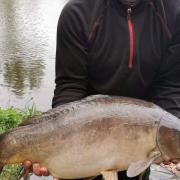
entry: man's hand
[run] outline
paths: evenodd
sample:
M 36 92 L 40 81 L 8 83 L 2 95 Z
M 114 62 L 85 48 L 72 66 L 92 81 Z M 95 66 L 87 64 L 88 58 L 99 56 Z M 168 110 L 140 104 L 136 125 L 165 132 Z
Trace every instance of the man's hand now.
M 25 172 L 24 172 L 25 174 L 31 172 L 31 171 L 37 176 L 49 176 L 50 174 L 47 168 L 45 167 L 41 167 L 39 163 L 32 163 L 32 162 L 28 160 L 23 163 L 23 167 Z M 53 177 L 53 180 L 59 180 L 59 178 Z
M 179 160 L 171 160 L 169 161 L 163 161 L 161 164 L 161 166 L 167 169 L 178 176 L 180 175 L 180 164 Z

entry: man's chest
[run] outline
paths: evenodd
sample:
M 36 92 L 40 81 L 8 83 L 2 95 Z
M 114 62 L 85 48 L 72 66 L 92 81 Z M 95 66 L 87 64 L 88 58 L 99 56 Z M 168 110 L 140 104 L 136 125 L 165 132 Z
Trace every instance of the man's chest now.
M 133 75 L 132 71 L 139 71 L 139 76 L 143 76 L 148 81 L 152 81 L 160 66 L 163 61 L 163 55 L 167 47 L 168 39 L 160 20 L 150 7 L 146 7 L 146 10 L 141 10 L 141 12 L 132 12 L 129 20 L 126 13 L 123 13 L 111 8 L 105 13 L 103 18 L 99 24 L 95 33 L 94 39 L 91 47 L 90 54 L 90 66 L 92 77 L 99 72 L 106 72 L 107 77 L 112 77 L 114 73 L 124 74 L 125 71 L 128 77 L 129 76 Z M 129 69 L 129 64 L 132 60 L 132 69 Z M 98 78 L 104 78 L 102 75 Z

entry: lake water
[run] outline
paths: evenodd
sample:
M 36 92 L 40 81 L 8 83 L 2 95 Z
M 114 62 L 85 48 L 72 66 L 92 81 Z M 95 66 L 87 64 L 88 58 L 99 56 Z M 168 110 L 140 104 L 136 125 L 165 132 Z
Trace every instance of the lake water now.
M 54 89 L 55 59 L 56 37 L 57 22 L 62 9 L 67 1 L 68 0 L 0 0 L 0 107 L 7 107 L 12 106 L 20 108 L 23 108 L 35 102 L 37 109 L 44 111 L 50 108 Z

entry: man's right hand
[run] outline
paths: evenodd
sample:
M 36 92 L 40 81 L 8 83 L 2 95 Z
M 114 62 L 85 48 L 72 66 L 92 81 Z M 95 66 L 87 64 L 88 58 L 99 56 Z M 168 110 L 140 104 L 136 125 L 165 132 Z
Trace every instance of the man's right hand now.
M 37 176 L 49 176 L 50 174 L 47 168 L 45 167 L 41 167 L 39 163 L 32 163 L 32 162 L 28 160 L 24 162 L 23 161 L 23 166 L 25 173 L 31 172 L 31 171 Z M 59 178 L 53 177 L 53 180 L 59 180 Z

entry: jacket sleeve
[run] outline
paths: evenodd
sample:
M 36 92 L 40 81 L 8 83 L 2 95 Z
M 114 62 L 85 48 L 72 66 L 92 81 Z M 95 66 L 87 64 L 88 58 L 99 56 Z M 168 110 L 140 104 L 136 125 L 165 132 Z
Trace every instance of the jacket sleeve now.
M 61 104 L 80 99 L 86 96 L 87 82 L 87 68 L 88 50 L 88 46 L 86 42 L 86 36 L 83 29 L 84 25 L 82 23 L 80 15 L 78 15 L 77 7 L 70 6 L 72 4 L 67 4 L 64 8 L 60 16 L 58 24 L 57 33 L 56 59 L 56 74 L 55 81 L 56 85 L 53 99 L 52 103 L 52 107 L 55 107 Z
M 152 91 L 153 95 L 153 102 L 169 112 L 180 118 L 180 24 L 180 16 L 178 16 L 176 21 L 175 28 L 169 47 L 163 57 L 164 57 L 161 66 L 158 76 Z

